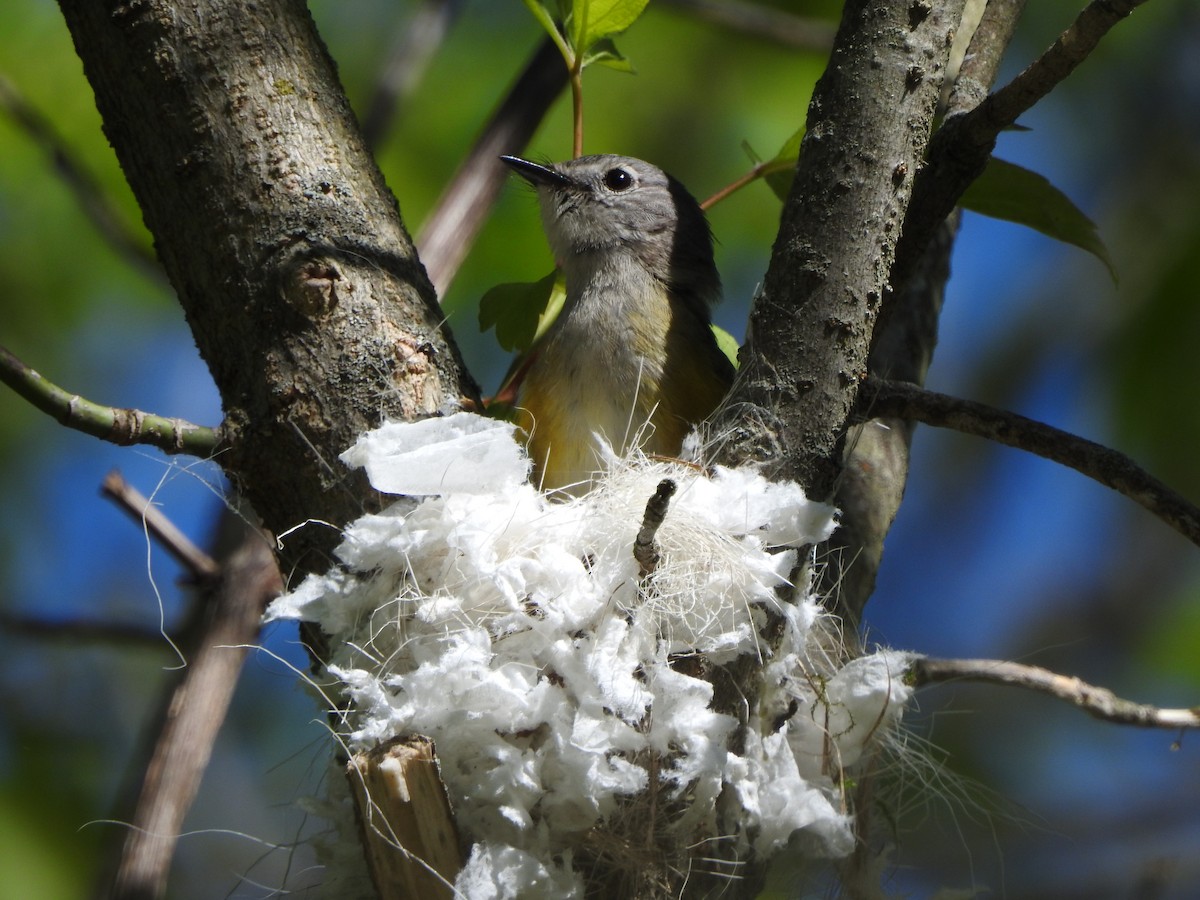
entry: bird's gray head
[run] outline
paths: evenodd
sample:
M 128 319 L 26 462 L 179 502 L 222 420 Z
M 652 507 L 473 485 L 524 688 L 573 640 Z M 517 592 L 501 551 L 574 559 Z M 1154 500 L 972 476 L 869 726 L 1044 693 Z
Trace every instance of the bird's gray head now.
M 720 294 L 719 278 L 714 264 L 711 232 L 699 204 L 679 182 L 652 164 L 633 158 L 607 154 L 582 157 L 555 164 L 543 164 L 508 155 L 500 158 L 537 189 L 544 228 L 554 256 L 568 271 L 579 257 L 592 257 L 587 265 L 594 265 L 596 254 L 636 261 L 653 276 L 690 295 L 714 302 Z

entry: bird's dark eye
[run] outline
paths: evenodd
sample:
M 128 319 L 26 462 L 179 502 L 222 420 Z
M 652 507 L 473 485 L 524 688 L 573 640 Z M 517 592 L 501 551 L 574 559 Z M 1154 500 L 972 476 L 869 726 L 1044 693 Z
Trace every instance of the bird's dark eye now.
M 634 181 L 633 177 L 626 169 L 620 168 L 614 168 L 606 172 L 603 178 L 604 185 L 614 192 L 618 192 L 626 190 L 632 186 Z

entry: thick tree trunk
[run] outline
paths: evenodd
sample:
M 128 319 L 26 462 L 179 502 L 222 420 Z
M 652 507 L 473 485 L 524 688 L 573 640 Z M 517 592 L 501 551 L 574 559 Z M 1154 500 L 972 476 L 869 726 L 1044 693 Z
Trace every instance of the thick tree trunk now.
M 347 472 L 336 456 L 384 416 L 412 419 L 433 414 L 475 393 L 382 175 L 364 145 L 335 71 L 302 1 L 272 0 L 250 4 L 225 0 L 142 0 L 125 3 L 61 0 L 62 9 L 112 143 L 224 402 L 227 448 L 219 462 L 276 535 L 313 518 L 341 525 L 361 512 L 370 495 L 363 479 Z M 287 539 L 287 570 L 315 568 L 337 536 L 336 530 L 315 525 Z

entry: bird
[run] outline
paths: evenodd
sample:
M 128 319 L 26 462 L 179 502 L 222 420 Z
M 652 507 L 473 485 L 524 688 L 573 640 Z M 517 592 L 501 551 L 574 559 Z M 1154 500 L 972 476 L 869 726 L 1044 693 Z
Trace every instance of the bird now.
M 718 345 L 711 327 L 711 308 L 721 297 L 721 282 L 714 260 L 712 231 L 699 204 L 678 181 L 654 165 L 632 157 L 605 154 L 584 156 L 558 163 L 541 163 L 515 156 L 500 159 L 536 189 L 544 232 L 565 279 L 566 299 L 557 319 L 532 349 L 518 396 L 518 423 L 527 435 L 534 480 L 544 491 L 580 494 L 591 488 L 602 457 L 597 435 L 620 456 L 635 448 L 652 455 L 677 457 L 686 434 L 716 409 L 734 381 L 735 367 Z

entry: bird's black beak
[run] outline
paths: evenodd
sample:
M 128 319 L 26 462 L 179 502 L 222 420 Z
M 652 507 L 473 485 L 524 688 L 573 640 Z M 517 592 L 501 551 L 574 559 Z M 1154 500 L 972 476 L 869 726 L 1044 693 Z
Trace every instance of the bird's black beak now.
M 503 155 L 499 159 L 534 186 L 565 187 L 572 184 L 572 180 L 567 176 L 548 166 L 515 156 Z

